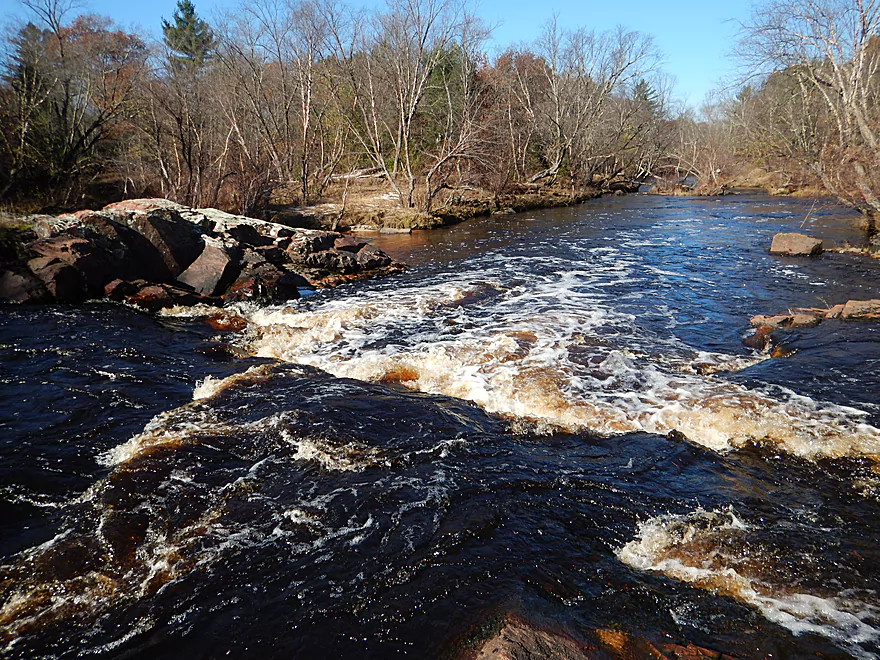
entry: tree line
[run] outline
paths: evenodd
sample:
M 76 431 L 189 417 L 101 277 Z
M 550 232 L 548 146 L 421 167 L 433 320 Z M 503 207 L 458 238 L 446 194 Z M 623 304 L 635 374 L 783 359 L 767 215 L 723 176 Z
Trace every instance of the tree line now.
M 848 204 L 870 214 L 880 213 L 879 5 L 855 0 L 765 0 L 742 31 L 741 57 L 752 77 L 724 97 L 695 112 L 673 102 L 671 80 L 660 69 L 661 58 L 650 36 L 622 28 L 601 32 L 548 21 L 534 42 L 489 55 L 489 31 L 465 0 L 388 0 L 382 9 L 362 10 L 331 0 L 247 0 L 209 25 L 189 0 L 180 0 L 173 15 L 162 21 L 162 40 L 154 44 L 103 17 L 72 12 L 72 0 L 24 0 L 31 20 L 8 31 L 0 69 L 0 200 L 69 207 L 106 186 L 116 194 L 164 196 L 184 203 L 258 214 L 279 198 L 303 206 L 322 199 L 329 187 L 362 173 L 381 178 L 401 207 L 430 211 L 455 202 L 476 188 L 498 195 L 510 190 L 552 187 L 572 193 L 658 176 L 712 190 L 738 170 L 759 165 L 795 185 L 815 182 Z
M 384 179 L 401 206 L 430 210 L 475 187 L 498 192 L 514 184 L 563 186 L 573 191 L 621 178 L 636 179 L 649 171 L 663 150 L 660 126 L 668 119 L 666 91 L 658 81 L 658 54 L 649 36 L 621 29 L 609 32 L 565 28 L 552 20 L 535 43 L 490 58 L 485 47 L 490 32 L 465 3 L 458 0 L 391 0 L 380 10 L 360 10 L 328 0 L 248 0 L 209 26 L 189 0 L 180 0 L 173 16 L 163 21 L 163 41 L 153 44 L 97 15 L 73 15 L 63 0 L 26 0 L 32 19 L 8 37 L 0 91 L 0 199 L 42 199 L 47 204 L 72 204 L 95 182 L 118 182 L 127 194 L 154 194 L 196 205 L 214 205 L 246 212 L 260 211 L 281 190 L 301 205 L 320 199 L 334 177 L 366 170 Z

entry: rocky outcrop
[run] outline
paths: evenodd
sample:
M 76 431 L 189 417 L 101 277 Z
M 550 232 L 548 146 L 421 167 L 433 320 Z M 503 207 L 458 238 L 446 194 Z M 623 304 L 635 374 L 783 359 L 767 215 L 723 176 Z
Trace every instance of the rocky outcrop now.
M 770 353 L 772 357 L 785 357 L 792 354 L 792 350 L 776 344 L 773 333 L 778 330 L 812 328 L 827 320 L 858 321 L 880 321 L 880 299 L 858 301 L 853 300 L 826 308 L 795 308 L 785 313 L 773 315 L 757 315 L 750 318 L 750 325 L 756 329 L 742 339 L 743 344 L 757 350 Z
M 512 620 L 504 623 L 500 631 L 477 648 L 475 653 L 466 653 L 462 656 L 468 660 L 622 660 L 650 659 L 654 660 L 693 659 L 734 660 L 733 656 L 689 643 L 681 644 L 670 642 L 653 642 L 638 635 L 618 630 L 601 629 L 588 632 L 584 639 L 578 641 L 564 633 L 541 630 L 522 621 Z
M 162 199 L 138 199 L 111 204 L 100 211 L 82 211 L 61 216 L 41 218 L 26 240 L 0 253 L 0 300 L 15 302 L 54 302 L 77 303 L 89 299 L 106 298 L 138 305 L 151 310 L 200 302 L 212 304 L 244 300 L 277 301 L 298 298 L 300 287 L 322 287 L 345 281 L 393 272 L 403 267 L 363 240 L 332 232 L 298 229 L 211 209 L 193 209 Z
M 792 256 L 816 256 L 821 254 L 823 250 L 823 241 L 800 233 L 778 233 L 774 235 L 770 249 L 770 253 L 774 254 Z

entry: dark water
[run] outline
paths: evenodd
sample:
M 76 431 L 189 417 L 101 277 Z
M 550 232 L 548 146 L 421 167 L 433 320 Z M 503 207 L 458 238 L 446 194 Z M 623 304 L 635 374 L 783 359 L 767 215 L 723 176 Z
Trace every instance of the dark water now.
M 879 297 L 880 261 L 832 253 L 808 261 L 773 257 L 765 251 L 773 232 L 800 228 L 833 242 L 858 241 L 852 214 L 831 205 L 816 207 L 793 200 L 740 196 L 719 201 L 645 197 L 613 198 L 574 208 L 482 221 L 410 237 L 382 237 L 381 246 L 413 264 L 403 276 L 319 293 L 290 307 L 238 309 L 251 324 L 241 335 L 220 337 L 195 313 L 154 318 L 117 306 L 0 309 L 0 563 L 0 654 L 9 658 L 58 657 L 458 657 L 509 614 L 576 635 L 613 627 L 657 641 L 690 642 L 745 658 L 876 657 L 880 654 L 880 431 L 880 336 L 876 325 L 832 321 L 779 336 L 796 354 L 771 360 L 741 345 L 751 314 Z

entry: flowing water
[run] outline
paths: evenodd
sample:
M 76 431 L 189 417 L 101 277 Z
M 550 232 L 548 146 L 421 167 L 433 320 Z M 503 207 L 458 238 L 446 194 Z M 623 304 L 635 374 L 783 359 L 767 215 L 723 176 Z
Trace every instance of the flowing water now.
M 771 256 L 765 251 L 774 232 L 802 228 L 836 243 L 859 240 L 853 215 L 834 205 L 744 195 L 718 200 L 634 196 L 598 200 L 579 207 L 474 221 L 451 229 L 378 239 L 376 244 L 412 265 L 404 275 L 321 292 L 284 306 L 237 309 L 250 323 L 240 334 L 216 336 L 197 308 L 150 317 L 115 305 L 0 309 L 0 651 L 3 657 L 247 658 L 458 657 L 509 614 L 578 636 L 609 627 L 657 640 L 693 643 L 744 658 L 880 658 L 880 327 L 835 321 L 778 336 L 794 354 L 775 360 L 741 345 L 751 315 L 879 297 L 880 261 L 836 253 L 805 260 Z

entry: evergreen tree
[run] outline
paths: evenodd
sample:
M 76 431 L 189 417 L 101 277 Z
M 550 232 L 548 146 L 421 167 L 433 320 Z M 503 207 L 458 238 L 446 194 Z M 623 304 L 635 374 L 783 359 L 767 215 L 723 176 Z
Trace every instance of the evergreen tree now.
M 173 23 L 162 20 L 164 41 L 173 53 L 171 57 L 172 63 L 186 68 L 195 69 L 202 68 L 211 57 L 215 42 L 210 26 L 196 14 L 194 4 L 189 0 L 178 0 L 177 7 L 173 15 Z

